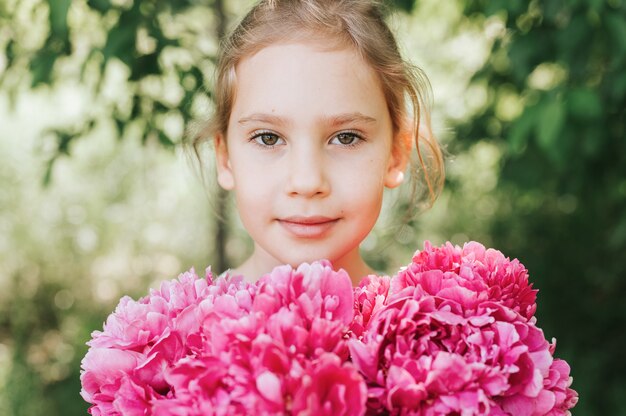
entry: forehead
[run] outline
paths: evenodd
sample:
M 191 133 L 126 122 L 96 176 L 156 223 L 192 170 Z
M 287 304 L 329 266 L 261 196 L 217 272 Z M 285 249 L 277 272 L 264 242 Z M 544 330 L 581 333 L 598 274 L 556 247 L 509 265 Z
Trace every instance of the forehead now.
M 241 60 L 235 69 L 235 101 L 231 115 L 257 111 L 303 114 L 305 112 L 310 115 L 320 113 L 358 111 L 362 113 L 381 116 L 381 112 L 386 112 L 386 105 L 384 95 L 378 75 L 353 47 L 329 47 L 319 42 L 292 41 L 279 43 L 263 48 Z

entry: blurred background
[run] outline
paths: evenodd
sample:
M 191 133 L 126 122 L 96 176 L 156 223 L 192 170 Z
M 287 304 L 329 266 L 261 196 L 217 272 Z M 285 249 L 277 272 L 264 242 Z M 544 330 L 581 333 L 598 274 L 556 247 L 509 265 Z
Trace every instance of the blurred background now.
M 217 273 L 243 259 L 252 249 L 230 200 L 212 186 L 210 149 L 206 149 L 206 184 L 200 179 L 180 145 L 193 120 L 203 120 L 212 109 L 211 84 L 218 40 L 253 3 L 249 0 L 0 0 L 0 415 L 85 415 L 88 406 L 80 397 L 79 365 L 92 331 L 99 329 L 122 295 L 141 297 L 152 287 L 194 266 L 200 275 L 209 264 Z M 399 0 L 392 2 L 389 20 L 407 58 L 427 71 L 434 90 L 433 125 L 448 153 L 445 191 L 432 208 L 405 222 L 399 221 L 408 206 L 402 196 L 391 195 L 378 225 L 362 247 L 372 266 L 392 273 L 408 261 L 426 239 L 436 244 L 477 240 L 520 260 L 527 267 L 538 294 L 538 323 L 548 339 L 558 338 L 556 355 L 571 363 L 575 388 L 581 396 L 574 415 L 626 415 L 626 260 L 626 5 L 624 0 Z

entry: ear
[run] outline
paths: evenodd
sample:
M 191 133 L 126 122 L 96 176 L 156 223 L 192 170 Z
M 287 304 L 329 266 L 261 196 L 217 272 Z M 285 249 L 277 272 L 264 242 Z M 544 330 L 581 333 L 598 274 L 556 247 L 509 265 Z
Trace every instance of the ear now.
M 218 183 L 223 189 L 228 190 L 234 189 L 235 183 L 234 176 L 232 170 L 227 147 L 226 138 L 220 133 L 214 137 L 214 146 L 216 157 L 217 179 Z
M 403 181 L 406 168 L 408 163 L 412 148 L 412 142 L 413 142 L 410 131 L 404 130 L 395 135 L 393 140 L 392 149 L 385 176 L 384 185 L 389 188 L 394 188 L 400 185 Z

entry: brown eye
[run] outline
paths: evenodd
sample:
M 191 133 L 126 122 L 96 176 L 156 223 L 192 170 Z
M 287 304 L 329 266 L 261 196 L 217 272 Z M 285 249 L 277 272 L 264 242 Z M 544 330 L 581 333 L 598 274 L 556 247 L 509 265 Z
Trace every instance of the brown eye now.
M 262 146 L 272 147 L 278 144 L 283 139 L 281 139 L 276 135 L 272 133 L 261 133 L 255 136 L 254 136 L 253 140 L 258 144 Z
M 331 142 L 333 144 L 338 144 L 346 146 L 350 146 L 355 145 L 362 139 L 359 136 L 353 133 L 340 133 L 335 136 Z

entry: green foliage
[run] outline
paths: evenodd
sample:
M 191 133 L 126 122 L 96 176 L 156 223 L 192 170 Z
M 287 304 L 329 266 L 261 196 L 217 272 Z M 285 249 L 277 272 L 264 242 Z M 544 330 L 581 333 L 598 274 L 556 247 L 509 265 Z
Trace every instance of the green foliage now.
M 42 48 L 38 50 L 30 61 L 30 70 L 32 74 L 32 79 L 31 84 L 33 88 L 41 84 L 50 84 L 52 81 L 52 73 L 56 60 L 61 56 L 65 56 L 71 54 L 71 44 L 69 36 L 69 30 L 67 22 L 67 16 L 71 0 L 60 0 L 49 3 L 49 33 Z
M 207 199 L 185 187 L 194 179 L 183 175 L 174 155 L 155 144 L 142 146 L 139 141 L 116 141 L 112 128 L 76 142 L 73 157 L 60 157 L 55 166 L 56 180 L 44 189 L 39 182 L 45 169 L 45 156 L 32 151 L 46 138 L 28 133 L 26 126 L 12 135 L 4 135 L 4 118 L 0 123 L 0 265 L 0 415 L 84 415 L 88 406 L 80 396 L 79 366 L 92 331 L 99 329 L 122 295 L 140 297 L 161 281 L 172 278 L 195 264 L 199 273 L 215 261 L 206 254 L 213 231 L 210 224 L 197 225 L 207 220 Z M 35 105 L 13 116 L 26 119 L 24 124 L 32 123 L 31 114 L 42 114 L 41 108 Z
M 415 6 L 416 1 L 414 0 L 393 0 L 390 5 L 395 8 L 402 10 L 408 13 L 412 12 Z
M 83 120 L 75 125 L 58 127 L 50 132 L 57 135 L 58 151 L 48 160 L 49 168 L 43 183 L 49 183 L 53 165 L 59 156 L 70 154 L 75 141 L 89 134 L 97 125 L 116 122 L 119 137 L 124 138 L 132 126 L 139 129 L 141 142 L 155 141 L 170 149 L 183 138 L 181 133 L 189 121 L 195 117 L 192 106 L 194 100 L 206 97 L 205 83 L 212 68 L 213 55 L 199 51 L 193 44 L 213 35 L 210 30 L 191 32 L 191 26 L 178 30 L 172 20 L 176 18 L 193 21 L 197 6 L 193 0 L 113 3 L 107 0 L 91 0 L 86 3 L 60 0 L 36 3 L 31 8 L 18 2 L 2 13 L 6 15 L 8 37 L 4 49 L 8 64 L 4 73 L 0 72 L 0 87 L 18 90 L 24 73 L 23 68 L 26 63 L 32 88 L 75 82 L 92 87 L 95 102 L 106 103 L 105 111 L 98 114 L 86 114 Z M 24 14 L 37 16 L 46 11 L 48 18 L 45 40 L 38 42 L 34 37 L 23 43 L 21 37 L 24 22 L 17 17 Z M 126 97 L 112 102 L 107 96 L 106 74 L 118 70 L 120 62 L 124 66 Z M 164 118 L 177 116 L 181 121 L 176 134 L 164 127 Z M 65 64 L 82 69 L 77 77 L 69 78 L 61 74 L 61 69 Z M 173 97 L 164 92 L 173 82 L 182 92 Z M 206 6 L 198 18 L 210 20 L 212 10 Z M 192 55 L 191 59 L 175 59 L 177 55 Z M 77 24 L 68 24 L 70 14 Z M 130 101 L 133 106 L 123 106 L 122 101 Z M 95 27 L 90 25 L 94 21 L 98 22 Z
M 626 327 L 626 315 L 622 295 L 626 290 L 626 267 L 620 259 L 626 249 L 626 141 L 625 117 L 626 113 L 626 6 L 623 2 L 533 1 L 520 7 L 520 2 L 490 2 L 467 2 L 466 14 L 502 16 L 507 32 L 495 42 L 489 61 L 474 77 L 474 82 L 487 85 L 491 99 L 475 117 L 458 127 L 458 135 L 468 140 L 454 143 L 459 153 L 476 141 L 500 142 L 505 150 L 498 187 L 502 197 L 491 230 L 495 245 L 510 255 L 519 257 L 528 266 L 540 292 L 539 303 L 540 322 L 548 334 L 560 340 L 557 352 L 572 363 L 575 387 L 582 397 L 574 414 L 626 414 L 621 392 L 626 389 L 625 365 L 618 352 L 626 350 L 626 340 L 620 328 Z M 523 104 L 523 112 L 513 120 L 504 120 L 498 112 L 498 97 L 504 89 L 514 91 Z M 503 127 L 497 133 L 486 127 L 495 120 Z

